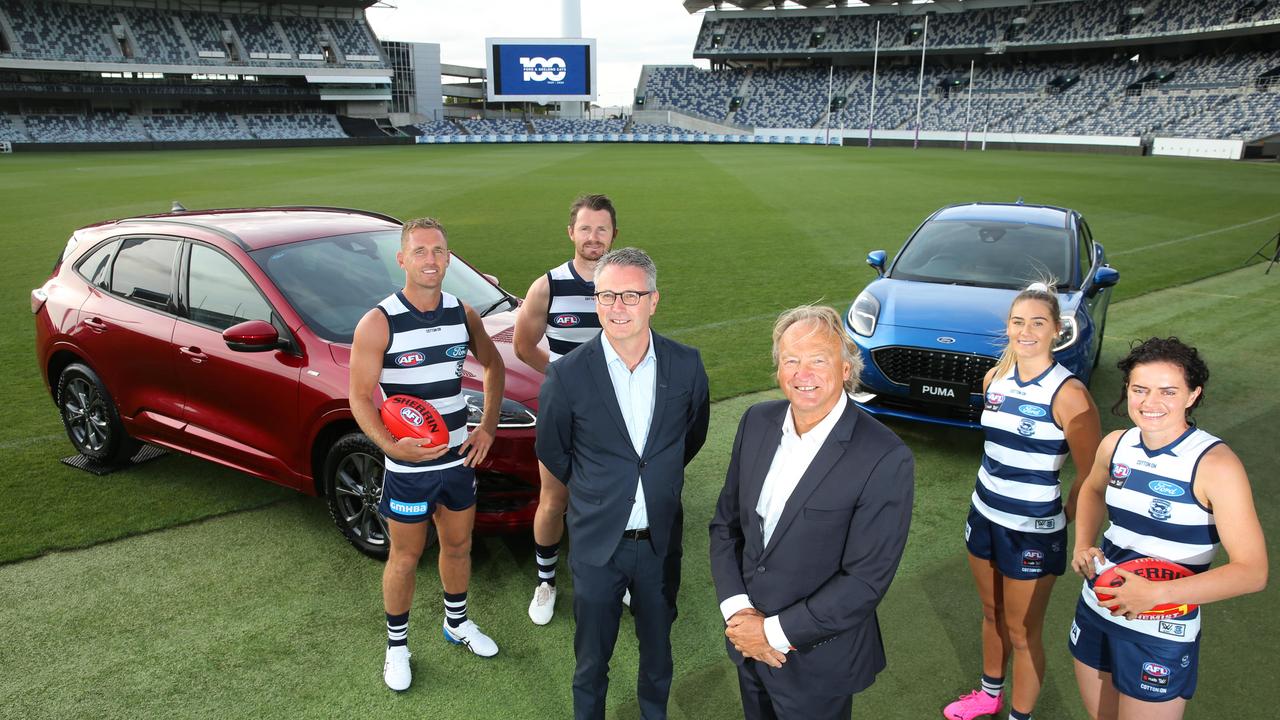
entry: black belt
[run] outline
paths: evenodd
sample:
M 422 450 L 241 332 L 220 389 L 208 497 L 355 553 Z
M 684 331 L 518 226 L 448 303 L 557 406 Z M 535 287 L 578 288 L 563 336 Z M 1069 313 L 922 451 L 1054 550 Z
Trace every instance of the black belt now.
M 650 532 L 649 528 L 643 528 L 639 529 L 633 529 L 625 530 L 622 536 L 623 539 L 638 540 L 648 540 L 650 537 Z

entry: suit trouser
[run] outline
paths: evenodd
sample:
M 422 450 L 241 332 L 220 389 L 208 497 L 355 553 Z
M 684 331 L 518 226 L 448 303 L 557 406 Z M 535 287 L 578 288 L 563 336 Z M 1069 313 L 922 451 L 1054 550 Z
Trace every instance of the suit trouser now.
M 676 595 L 678 590 L 680 555 L 659 557 L 648 540 L 621 539 L 609 562 L 601 567 L 574 561 L 572 550 L 569 559 L 574 582 L 575 654 L 577 663 L 573 683 L 574 716 L 579 720 L 604 719 L 609 665 L 617 638 L 624 590 L 630 589 L 639 654 L 637 697 L 642 719 L 657 720 L 665 719 L 672 677 L 670 630 L 676 616 Z
M 851 717 L 852 695 L 815 695 L 809 688 L 802 689 L 789 682 L 785 672 L 787 668 L 785 663 L 782 669 L 775 670 L 762 663 L 749 659 L 737 668 L 745 720 L 847 720 Z

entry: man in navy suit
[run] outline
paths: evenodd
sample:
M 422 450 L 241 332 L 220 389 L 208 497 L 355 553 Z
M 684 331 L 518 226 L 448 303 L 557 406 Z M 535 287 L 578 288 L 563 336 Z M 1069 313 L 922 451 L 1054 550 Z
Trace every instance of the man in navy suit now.
M 594 279 L 601 334 L 548 366 L 539 401 L 536 449 L 541 463 L 570 490 L 566 520 L 572 543 L 569 560 L 574 586 L 576 668 L 573 682 L 574 718 L 604 718 L 609 664 L 617 636 L 624 592 L 629 589 L 639 648 L 637 697 L 643 719 L 665 718 L 672 676 L 670 630 L 675 617 L 682 547 L 682 491 L 685 467 L 705 441 L 709 415 L 708 381 L 698 352 L 650 331 L 650 319 L 659 304 L 655 266 L 647 254 L 632 247 L 606 253 L 596 264 Z
M 853 695 L 869 686 L 886 662 L 875 610 L 893 579 L 906 542 L 912 507 L 914 468 L 912 455 L 900 439 L 850 401 L 861 365 L 856 348 L 843 333 L 839 315 L 830 308 L 805 306 L 783 313 L 774 327 L 773 350 L 778 380 L 787 400 L 760 403 L 748 409 L 740 422 L 725 483 L 710 528 L 711 570 L 726 628 L 728 653 L 737 666 L 745 718 L 749 720 L 772 718 L 850 718 Z

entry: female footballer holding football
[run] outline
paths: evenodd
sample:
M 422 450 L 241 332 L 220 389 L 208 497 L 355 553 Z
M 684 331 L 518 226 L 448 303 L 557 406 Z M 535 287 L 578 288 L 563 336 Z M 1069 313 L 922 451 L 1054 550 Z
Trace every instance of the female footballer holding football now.
M 1118 365 L 1124 376 L 1123 394 L 1112 410 L 1119 415 L 1124 405 L 1135 427 L 1107 435 L 1078 497 L 1073 569 L 1086 578 L 1069 637 L 1078 685 L 1089 717 L 1124 720 L 1179 720 L 1196 686 L 1200 622 L 1198 605 L 1263 590 L 1268 572 L 1265 542 L 1253 503 L 1248 477 L 1239 459 L 1223 442 L 1192 424 L 1189 416 L 1201 401 L 1210 371 L 1195 349 L 1174 338 L 1152 338 L 1135 346 Z M 1106 589 L 1113 597 L 1101 602 L 1091 587 L 1099 572 L 1140 557 L 1175 562 L 1190 572 L 1190 576 L 1157 583 L 1116 567 L 1124 585 Z M 1227 552 L 1230 562 L 1209 570 L 1219 542 Z M 1100 548 L 1093 546 L 1105 514 L 1110 521 Z
M 1059 474 L 1069 452 L 1077 469 L 1092 467 L 1101 435 L 1098 412 L 1084 384 L 1054 360 L 1053 348 L 1061 330 L 1058 299 L 1051 283 L 1034 283 L 1015 297 L 1007 317 L 1007 345 L 997 365 L 984 377 L 984 450 L 965 530 L 969 561 L 983 607 L 982 635 L 983 669 L 980 688 L 948 705 L 942 713 L 951 720 L 963 720 L 998 713 L 1004 701 L 1004 672 L 1012 659 L 1011 719 L 1030 719 L 1044 679 L 1045 666 L 1042 627 L 1053 582 L 1067 568 L 1067 520 L 1074 512 L 1074 488 L 1063 506 Z

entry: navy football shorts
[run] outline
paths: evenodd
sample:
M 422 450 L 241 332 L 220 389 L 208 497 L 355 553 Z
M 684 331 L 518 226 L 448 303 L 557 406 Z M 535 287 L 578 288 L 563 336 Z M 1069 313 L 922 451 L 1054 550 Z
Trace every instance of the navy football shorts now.
M 1166 641 L 1142 635 L 1143 641 L 1128 640 L 1118 636 L 1117 628 L 1099 617 L 1079 599 L 1076 614 L 1071 628 L 1069 641 L 1070 651 L 1078 661 L 1097 670 L 1111 674 L 1114 687 L 1121 694 L 1150 702 L 1158 702 L 1181 698 L 1191 699 L 1197 685 L 1199 638 L 1187 643 Z
M 476 476 L 473 468 L 459 464 L 445 469 L 411 473 L 384 472 L 382 499 L 379 504 L 379 511 L 385 518 L 404 523 L 425 522 L 435 511 L 438 504 L 452 511 L 465 510 L 476 503 Z
M 998 571 L 1005 577 L 1021 580 L 1034 580 L 1047 575 L 1060 576 L 1065 572 L 1067 531 L 1064 529 L 1048 533 L 1037 533 L 1012 530 L 989 520 L 971 506 L 965 529 L 966 545 L 969 553 L 978 558 L 993 561 Z

